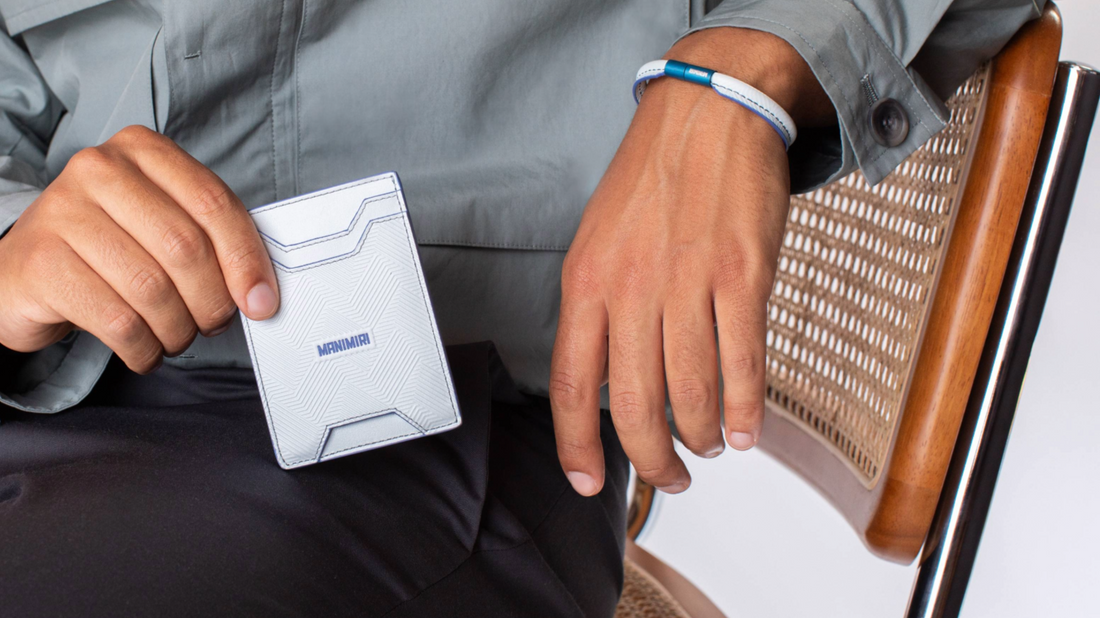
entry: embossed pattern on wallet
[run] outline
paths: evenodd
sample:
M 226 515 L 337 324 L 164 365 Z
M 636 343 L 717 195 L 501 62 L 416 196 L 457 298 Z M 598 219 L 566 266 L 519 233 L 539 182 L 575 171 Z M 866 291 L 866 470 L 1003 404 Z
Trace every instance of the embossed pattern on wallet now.
M 389 173 L 250 210 L 274 264 L 281 295 L 281 307 L 274 317 L 262 322 L 242 320 L 277 459 L 284 469 L 294 468 L 452 429 L 461 423 L 452 381 L 430 301 L 397 174 Z

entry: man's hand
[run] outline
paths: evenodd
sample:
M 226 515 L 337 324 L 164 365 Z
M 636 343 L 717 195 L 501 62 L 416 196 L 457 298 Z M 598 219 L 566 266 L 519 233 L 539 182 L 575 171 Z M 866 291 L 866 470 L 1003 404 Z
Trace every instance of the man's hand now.
M 253 320 L 273 316 L 279 304 L 275 273 L 258 233 L 241 202 L 218 177 L 165 137 L 138 126 L 123 130 L 101 146 L 77 152 L 60 175 L 24 213 L 0 243 L 0 344 L 15 351 L 37 351 L 59 340 L 75 327 L 88 331 L 114 350 L 132 370 L 144 374 L 159 367 L 164 356 L 180 355 L 199 333 L 212 337 L 226 330 L 238 307 Z
M 726 442 L 739 451 L 751 448 L 759 440 L 764 410 L 766 304 L 773 282 L 790 198 L 787 156 L 780 137 L 764 120 L 707 88 L 663 78 L 650 83 L 626 137 L 587 206 L 564 265 L 560 318 L 552 363 L 550 389 L 559 457 L 572 486 L 583 495 L 595 495 L 603 485 L 604 465 L 599 432 L 599 389 L 609 382 L 610 412 L 624 449 L 642 479 L 671 494 L 685 490 L 690 484 L 689 472 L 674 450 L 664 411 L 666 389 L 683 443 L 698 456 L 717 457 Z M 831 105 L 804 61 L 784 41 L 766 33 L 720 27 L 687 36 L 666 56 L 733 75 L 758 87 L 790 112 L 800 127 L 836 120 Z M 719 397 L 725 411 L 725 439 L 720 421 Z

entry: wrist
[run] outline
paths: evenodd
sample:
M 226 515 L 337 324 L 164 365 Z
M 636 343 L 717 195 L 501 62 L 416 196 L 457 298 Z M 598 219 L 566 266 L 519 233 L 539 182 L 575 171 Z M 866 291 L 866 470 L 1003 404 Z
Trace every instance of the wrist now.
M 827 126 L 836 122 L 835 110 L 818 81 L 802 57 L 786 41 L 772 34 L 743 28 L 717 27 L 695 32 L 681 39 L 670 49 L 665 58 L 704 67 L 734 77 L 755 87 L 773 100 L 789 113 L 798 126 Z M 691 84 L 681 84 L 690 88 L 701 90 Z M 674 88 L 681 92 L 687 89 Z

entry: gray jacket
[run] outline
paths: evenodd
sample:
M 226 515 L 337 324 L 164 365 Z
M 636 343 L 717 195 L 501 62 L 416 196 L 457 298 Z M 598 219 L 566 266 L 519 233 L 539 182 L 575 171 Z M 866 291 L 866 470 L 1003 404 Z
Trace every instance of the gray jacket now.
M 251 207 L 392 169 L 401 173 L 442 333 L 447 343 L 493 339 L 516 382 L 530 392 L 545 393 L 558 309 L 560 268 L 585 204 L 632 119 L 631 79 L 642 63 L 661 57 L 679 36 L 698 28 L 736 26 L 768 31 L 785 39 L 807 60 L 837 109 L 838 128 L 803 131 L 791 152 L 793 190 L 808 190 L 859 167 L 875 183 L 945 125 L 943 99 L 983 61 L 995 54 L 1022 23 L 1037 16 L 1044 0 L 727 0 L 704 16 L 704 0 L 421 0 L 185 0 L 0 0 L 0 231 L 7 229 L 79 149 L 101 143 L 127 125 L 140 124 L 165 133 L 218 174 Z M 24 355 L 0 348 L 0 402 L 25 410 L 52 413 L 77 404 L 96 382 L 111 352 L 88 333 L 76 333 L 41 352 Z M 239 324 L 221 337 L 197 340 L 184 355 L 166 362 L 181 366 L 248 366 L 249 359 Z M 869 119 L 868 93 L 898 101 L 910 123 L 908 137 L 893 148 L 880 145 Z

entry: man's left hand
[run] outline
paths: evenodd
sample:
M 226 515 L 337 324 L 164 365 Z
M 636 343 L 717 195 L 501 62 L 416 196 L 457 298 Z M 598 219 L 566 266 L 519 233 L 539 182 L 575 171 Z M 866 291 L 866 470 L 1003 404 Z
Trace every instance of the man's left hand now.
M 766 304 L 772 287 L 790 199 L 788 162 L 783 143 L 773 128 L 756 115 L 706 88 L 666 78 L 651 82 L 618 152 L 589 202 L 563 268 L 560 318 L 552 363 L 550 389 L 559 458 L 572 485 L 582 495 L 593 495 L 602 488 L 604 465 L 599 430 L 600 388 L 608 383 L 612 418 L 624 449 L 642 479 L 671 494 L 685 490 L 691 482 L 688 470 L 675 452 L 665 416 L 666 389 L 680 436 L 687 449 L 705 458 L 720 455 L 726 442 L 738 451 L 752 448 L 760 437 L 764 411 Z M 803 112 L 797 95 L 806 90 L 814 97 L 810 112 L 827 118 L 833 109 L 803 60 L 785 42 L 768 34 L 725 28 L 687 36 L 668 56 L 706 66 L 695 60 L 730 44 L 752 60 L 739 71 L 759 76 L 755 83 L 788 109 Z M 719 400 L 724 408 L 724 437 Z

